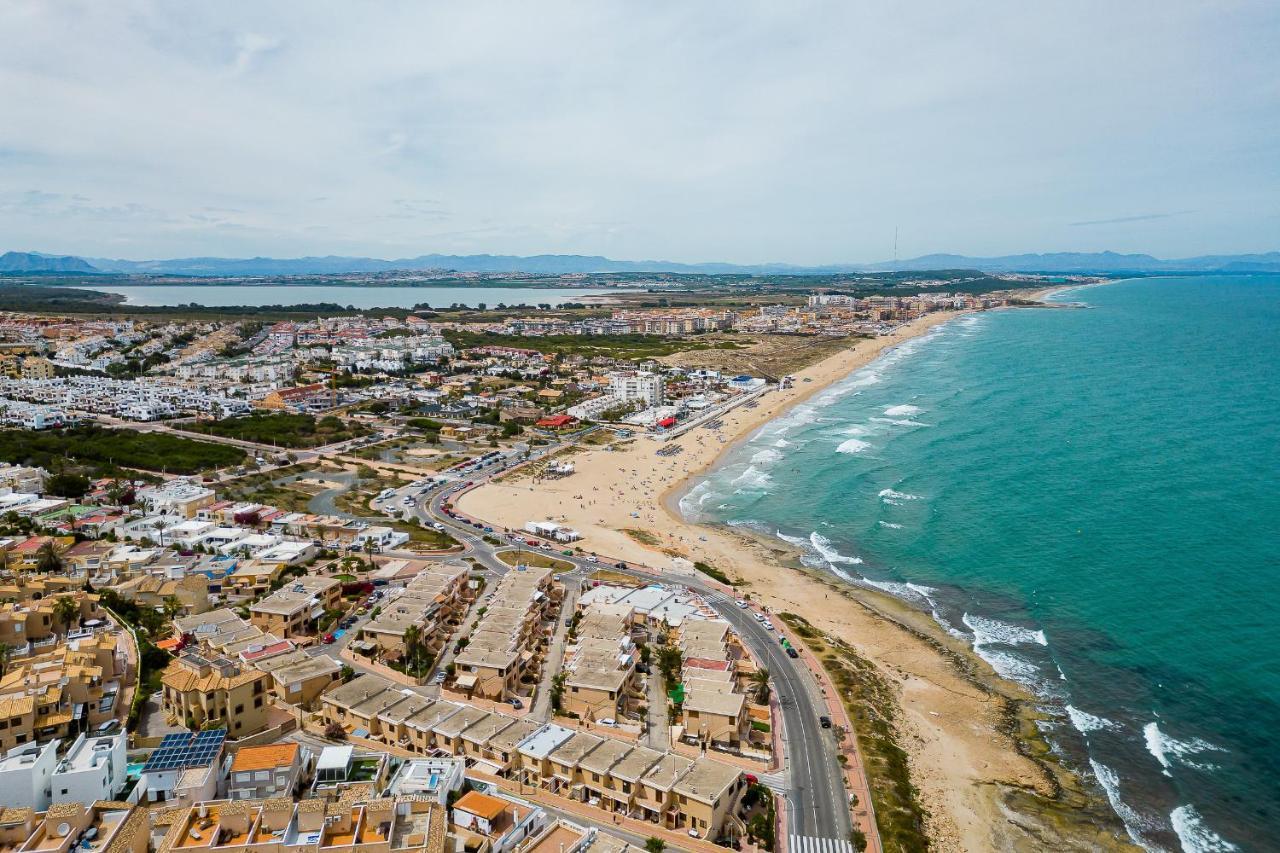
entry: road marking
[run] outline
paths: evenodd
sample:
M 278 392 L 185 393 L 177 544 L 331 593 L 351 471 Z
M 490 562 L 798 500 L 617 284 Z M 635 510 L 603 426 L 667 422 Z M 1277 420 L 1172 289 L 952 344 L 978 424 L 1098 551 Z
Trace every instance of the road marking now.
M 773 791 L 784 795 L 790 792 L 791 786 L 787 772 L 780 772 L 773 774 L 763 774 L 759 776 L 760 782 Z
M 853 845 L 846 839 L 839 839 L 799 835 L 793 835 L 788 836 L 788 853 L 854 853 Z

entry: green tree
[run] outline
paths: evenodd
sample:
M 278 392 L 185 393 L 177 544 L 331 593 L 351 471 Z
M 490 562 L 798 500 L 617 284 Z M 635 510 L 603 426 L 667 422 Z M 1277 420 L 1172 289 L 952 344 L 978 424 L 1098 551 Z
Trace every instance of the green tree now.
M 72 596 L 66 595 L 57 598 L 53 606 L 55 620 L 63 626 L 65 630 L 69 631 L 73 623 L 77 623 L 80 615 L 80 607 L 78 603 Z
M 645 843 L 645 850 L 649 853 L 662 853 L 665 848 L 665 842 L 661 839 L 657 837 L 649 837 Z
M 61 472 L 51 476 L 46 483 L 45 491 L 50 494 L 71 499 L 77 499 L 84 496 L 88 491 L 90 483 L 88 478 L 80 474 Z
M 759 667 L 755 672 L 751 674 L 750 679 L 755 701 L 760 704 L 767 704 L 769 700 L 771 689 L 770 678 L 770 674 L 767 668 L 763 667 Z
M 63 562 L 52 540 L 43 543 L 38 549 L 36 566 L 38 571 L 42 573 L 57 573 L 63 568 Z
M 169 595 L 163 599 L 163 611 L 166 619 L 171 620 L 182 614 L 185 608 L 180 599 L 174 595 Z

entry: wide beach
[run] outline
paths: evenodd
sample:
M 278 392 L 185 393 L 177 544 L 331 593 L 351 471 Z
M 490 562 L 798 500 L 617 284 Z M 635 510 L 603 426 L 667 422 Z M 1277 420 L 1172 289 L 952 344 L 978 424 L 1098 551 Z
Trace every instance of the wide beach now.
M 577 471 L 565 480 L 535 482 L 518 474 L 467 494 L 459 505 L 465 512 L 513 528 L 544 517 L 564 522 L 582 532 L 586 550 L 671 571 L 687 571 L 688 561 L 703 561 L 736 579 L 743 590 L 772 610 L 802 614 L 816 627 L 849 643 L 897 688 L 900 744 L 909 754 L 912 779 L 928 812 L 928 832 L 938 850 L 1030 849 L 1048 842 L 1063 848 L 1125 847 L 1116 839 L 1119 826 L 1107 809 L 1046 754 L 1033 723 L 1030 696 L 1019 686 L 999 679 L 965 644 L 942 631 L 929 615 L 891 596 L 850 585 L 800 566 L 798 553 L 783 543 L 728 528 L 688 523 L 674 505 L 691 478 L 710 468 L 733 443 L 893 348 L 959 315 L 947 313 L 922 317 L 890 336 L 862 341 L 797 373 L 793 387 L 768 392 L 755 408 L 740 407 L 725 416 L 720 430 L 697 429 L 673 441 L 684 449 L 672 456 L 657 456 L 658 443 L 643 437 L 605 449 L 582 449 L 571 454 Z

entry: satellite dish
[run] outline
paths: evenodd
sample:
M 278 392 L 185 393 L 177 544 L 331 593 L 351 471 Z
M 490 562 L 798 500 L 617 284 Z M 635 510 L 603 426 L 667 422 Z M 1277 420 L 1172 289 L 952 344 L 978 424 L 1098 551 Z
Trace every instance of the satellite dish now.
M 57 826 L 56 831 L 59 836 L 64 837 L 69 835 L 71 831 L 71 827 L 67 822 L 62 822 Z

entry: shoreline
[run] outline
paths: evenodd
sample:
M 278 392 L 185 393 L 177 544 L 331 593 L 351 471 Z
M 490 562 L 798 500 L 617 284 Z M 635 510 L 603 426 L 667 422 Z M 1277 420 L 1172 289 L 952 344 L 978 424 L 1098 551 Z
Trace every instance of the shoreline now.
M 926 831 L 936 850 L 988 850 L 1049 844 L 1066 849 L 1130 849 L 1122 826 L 1098 792 L 1085 788 L 1080 778 L 1062 768 L 1037 728 L 1036 698 L 1020 685 L 1002 679 L 964 642 L 948 635 L 926 612 L 887 593 L 856 586 L 800 564 L 798 548 L 751 531 L 686 521 L 677 502 L 706 473 L 757 430 L 900 345 L 970 312 L 943 312 L 918 319 L 882 339 L 868 339 L 797 372 L 793 388 L 771 391 L 756 409 L 730 412 L 718 436 L 699 429 L 671 441 L 684 447 L 682 454 L 654 457 L 657 442 L 638 439 L 604 450 L 578 450 L 572 455 L 579 472 L 564 480 L 538 484 L 515 478 L 475 489 L 459 501 L 462 511 L 516 528 L 535 518 L 555 517 L 581 531 L 586 549 L 672 571 L 688 570 L 686 561 L 703 561 L 736 578 L 741 589 L 774 611 L 803 614 L 815 628 L 845 642 L 871 663 L 896 693 L 898 741 L 907 754 L 920 804 L 927 810 Z M 1035 292 L 1034 299 L 1068 287 L 1054 287 Z

